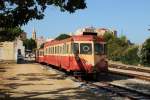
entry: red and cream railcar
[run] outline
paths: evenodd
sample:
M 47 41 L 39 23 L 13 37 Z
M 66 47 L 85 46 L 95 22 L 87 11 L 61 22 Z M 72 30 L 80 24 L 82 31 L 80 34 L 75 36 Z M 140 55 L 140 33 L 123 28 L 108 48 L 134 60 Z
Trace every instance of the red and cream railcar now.
M 41 48 L 37 50 L 36 53 L 36 62 L 40 63 L 44 63 L 44 48 Z
M 88 73 L 88 74 L 92 73 L 107 72 L 108 70 L 108 66 L 105 53 L 106 53 L 105 46 L 106 48 L 105 43 L 102 37 L 99 37 L 91 35 L 84 35 L 80 36 L 73 36 L 67 39 L 63 40 L 55 40 L 48 42 L 47 41 L 44 45 L 44 57 L 45 58 L 39 56 L 39 61 L 42 62 L 44 60 L 45 63 L 57 66 L 57 67 L 65 69 L 66 71 L 81 72 Z M 41 51 L 40 49 L 39 52 Z

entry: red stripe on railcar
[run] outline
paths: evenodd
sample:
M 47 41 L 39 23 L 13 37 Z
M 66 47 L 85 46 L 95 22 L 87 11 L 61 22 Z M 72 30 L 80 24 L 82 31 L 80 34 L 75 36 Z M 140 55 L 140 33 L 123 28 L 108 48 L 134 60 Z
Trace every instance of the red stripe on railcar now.
M 58 56 L 52 55 L 47 55 L 49 56 L 45 56 L 45 62 L 48 64 L 54 65 L 58 67 L 60 67 L 68 71 L 81 71 L 89 73 L 92 73 L 93 66 L 90 64 L 86 64 L 83 59 L 80 59 L 80 61 L 78 60 L 73 56 L 60 56 L 56 55 Z

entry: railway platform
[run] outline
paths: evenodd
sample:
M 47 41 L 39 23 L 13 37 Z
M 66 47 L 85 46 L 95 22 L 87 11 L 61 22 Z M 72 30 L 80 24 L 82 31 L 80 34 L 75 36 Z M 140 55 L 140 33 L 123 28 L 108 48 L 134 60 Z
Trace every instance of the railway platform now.
M 0 64 L 0 100 L 80 100 L 99 100 L 100 98 L 103 100 L 104 100 L 107 98 L 111 98 L 111 96 L 104 94 L 106 95 L 100 94 L 102 95 L 96 95 L 93 93 L 84 89 L 80 88 L 79 89 L 80 84 L 70 79 L 65 77 L 66 76 L 61 75 L 56 72 L 52 70 L 47 70 L 41 65 L 35 63 L 29 64 L 30 63 L 26 64 Z

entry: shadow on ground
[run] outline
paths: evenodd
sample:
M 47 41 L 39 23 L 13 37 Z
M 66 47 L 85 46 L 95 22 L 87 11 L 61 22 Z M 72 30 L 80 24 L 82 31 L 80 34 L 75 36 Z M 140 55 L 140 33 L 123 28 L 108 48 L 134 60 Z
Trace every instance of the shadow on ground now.
M 100 97 L 94 97 L 93 99 L 93 95 L 92 93 L 88 93 L 84 91 L 83 92 L 78 90 L 80 89 L 78 88 L 62 88 L 60 89 L 51 91 L 41 92 L 29 92 L 31 93 L 26 92 L 22 93 L 26 95 L 25 96 L 19 97 L 12 97 L 7 93 L 2 92 L 0 96 L 0 100 L 72 100 L 70 99 L 77 100 L 81 99 L 88 100 L 95 100 L 100 99 Z M 108 96 L 107 98 L 104 94 L 103 96 L 101 96 L 101 99 L 103 100 L 107 100 Z M 44 96 L 42 95 L 46 95 L 47 98 L 43 98 L 39 96 Z M 66 95 L 68 94 L 72 93 L 71 94 L 73 95 Z M 12 92 L 11 94 L 13 94 Z
M 107 74 L 101 75 L 99 76 L 97 81 L 104 81 L 109 82 L 121 80 L 126 80 L 134 78 L 135 77 L 131 77 L 120 75 L 108 73 Z
M 0 65 L 0 72 L 6 72 L 7 69 L 12 69 L 9 67 L 4 66 L 6 65 Z

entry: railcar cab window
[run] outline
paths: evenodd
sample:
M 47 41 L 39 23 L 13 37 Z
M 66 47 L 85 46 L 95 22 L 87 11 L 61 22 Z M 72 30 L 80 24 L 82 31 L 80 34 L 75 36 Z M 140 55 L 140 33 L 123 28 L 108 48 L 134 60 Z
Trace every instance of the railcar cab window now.
M 90 43 L 81 43 L 80 46 L 80 54 L 92 54 L 92 44 Z
M 94 46 L 94 52 L 96 55 L 101 54 L 105 53 L 104 52 L 104 46 L 103 48 L 104 45 L 99 43 L 95 43 Z
M 107 44 L 104 44 L 96 43 L 95 42 L 94 47 L 95 54 L 107 54 Z
M 79 44 L 77 43 L 72 43 L 71 46 L 72 50 L 71 51 L 72 53 L 77 54 L 79 53 Z

